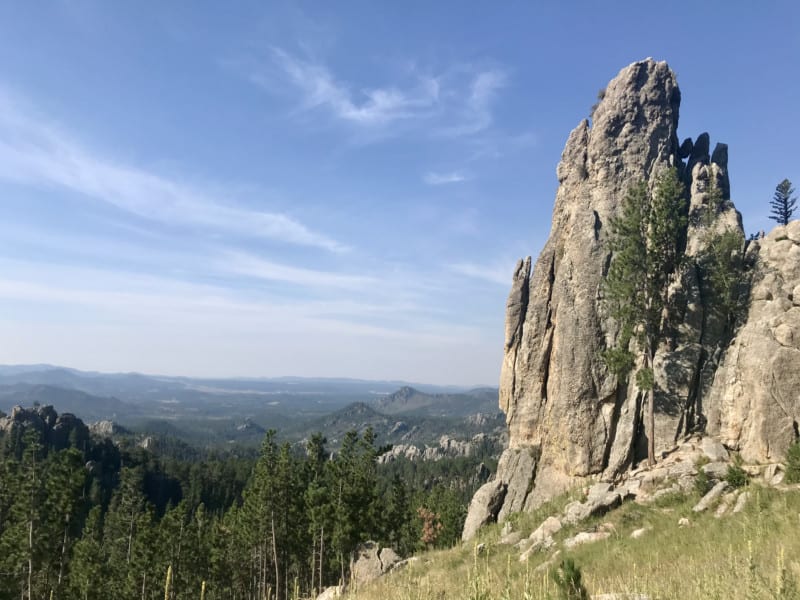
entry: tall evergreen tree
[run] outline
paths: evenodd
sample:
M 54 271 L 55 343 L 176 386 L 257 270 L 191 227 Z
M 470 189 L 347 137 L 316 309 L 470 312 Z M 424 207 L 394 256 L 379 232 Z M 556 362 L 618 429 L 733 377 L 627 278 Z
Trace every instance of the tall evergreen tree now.
M 623 377 L 638 363 L 635 379 L 638 388 L 647 394 L 648 461 L 652 465 L 655 460 L 655 433 L 654 400 L 655 381 L 653 363 L 658 346 L 664 335 L 667 323 L 666 312 L 668 288 L 680 265 L 682 256 L 681 246 L 687 220 L 686 211 L 685 189 L 675 169 L 671 167 L 657 176 L 652 192 L 644 181 L 632 186 L 624 199 L 621 216 L 611 221 L 611 236 L 609 243 L 612 259 L 604 285 L 604 300 L 611 314 L 619 323 L 620 332 L 616 347 L 607 350 L 602 356 L 611 371 Z
M 105 589 L 105 585 L 109 577 L 108 572 L 107 559 L 104 551 L 102 533 L 102 512 L 100 506 L 94 506 L 90 512 L 84 526 L 81 538 L 74 546 L 69 581 L 69 596 L 82 600 L 102 600 L 107 597 Z
M 781 225 L 787 225 L 791 219 L 795 210 L 797 198 L 793 195 L 795 191 L 789 179 L 785 179 L 777 185 L 772 199 L 770 204 L 771 208 L 771 213 L 769 218 Z

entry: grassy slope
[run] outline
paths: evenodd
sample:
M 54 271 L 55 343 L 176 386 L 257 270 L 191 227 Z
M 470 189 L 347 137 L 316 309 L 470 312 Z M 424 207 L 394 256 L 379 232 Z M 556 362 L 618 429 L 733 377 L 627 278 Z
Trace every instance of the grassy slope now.
M 591 594 L 617 592 L 644 593 L 653 599 L 723 599 L 800 598 L 798 587 L 790 592 L 792 582 L 800 583 L 800 490 L 783 492 L 751 484 L 749 505 L 742 513 L 715 519 L 712 510 L 700 515 L 691 512 L 698 496 L 673 495 L 662 498 L 655 505 L 641 506 L 631 502 L 607 515 L 561 531 L 555 536 L 559 546 L 564 538 L 603 522 L 613 523 L 617 532 L 607 540 L 581 546 L 561 555 L 573 558 L 582 571 L 584 583 Z M 520 563 L 518 550 L 512 546 L 498 545 L 499 526 L 492 526 L 483 531 L 477 541 L 453 549 L 423 554 L 415 564 L 351 593 L 350 597 L 360 600 L 496 600 L 557 598 L 556 590 L 546 570 L 534 570 L 548 558 L 548 553 L 534 554 L 527 563 Z M 547 515 L 554 514 L 570 499 L 565 497 L 531 515 L 518 515 L 516 524 L 523 533 L 530 533 Z M 629 533 L 643 527 L 650 529 L 642 538 L 632 540 Z M 687 517 L 692 523 L 687 527 L 678 527 L 680 517 Z M 485 543 L 484 552 L 477 556 L 473 550 L 478 543 Z M 781 585 L 786 591 L 778 594 Z

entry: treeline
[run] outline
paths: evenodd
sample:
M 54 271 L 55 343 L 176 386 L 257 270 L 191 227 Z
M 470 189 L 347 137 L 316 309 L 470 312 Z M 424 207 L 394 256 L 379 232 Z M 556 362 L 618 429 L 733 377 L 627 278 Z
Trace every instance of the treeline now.
M 257 458 L 213 455 L 190 461 L 161 457 L 138 448 L 124 448 L 105 440 L 81 440 L 80 446 L 53 447 L 45 433 L 32 427 L 14 427 L 0 442 L 0 600 L 11 599 L 198 599 L 252 599 L 305 597 L 320 589 L 348 580 L 351 554 L 362 541 L 375 540 L 406 556 L 424 546 L 448 546 L 458 541 L 469 497 L 488 476 L 486 467 L 478 468 L 482 455 L 460 460 L 454 472 L 452 458 L 426 464 L 399 460 L 387 465 L 377 465 L 378 448 L 372 431 L 347 433 L 336 453 L 331 453 L 322 434 L 313 435 L 304 448 L 278 443 L 274 430 L 267 433 Z

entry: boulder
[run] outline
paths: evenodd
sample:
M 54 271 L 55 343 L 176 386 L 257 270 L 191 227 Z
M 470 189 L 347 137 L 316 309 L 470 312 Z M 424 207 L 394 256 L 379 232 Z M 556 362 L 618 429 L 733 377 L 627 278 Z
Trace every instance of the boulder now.
M 585 502 L 580 502 L 576 501 L 569 504 L 565 507 L 564 516 L 564 521 L 571 524 L 577 523 L 586 519 L 592 516 L 601 515 L 618 506 L 622 503 L 622 495 L 618 492 L 612 490 L 613 486 L 605 483 L 599 483 L 590 487 Z
M 533 448 L 527 448 L 509 449 L 505 450 L 499 460 L 496 478 L 506 483 L 506 494 L 500 511 L 497 516 L 498 522 L 503 522 L 509 515 L 522 510 L 531 491 L 534 478 L 536 473 L 537 459 L 537 451 Z
M 562 523 L 557 517 L 550 516 L 541 523 L 537 529 L 533 531 L 529 537 L 535 542 L 543 540 L 557 533 L 562 527 Z
M 569 538 L 564 541 L 564 547 L 567 549 L 571 549 L 579 545 L 601 541 L 610 537 L 611 533 L 608 531 L 597 531 L 591 532 L 585 531 L 587 532 L 581 532 L 572 537 Z
M 546 561 L 536 567 L 533 572 L 536 573 L 540 573 L 545 572 L 549 570 L 556 564 L 559 559 L 561 555 L 561 550 L 556 550 Z
M 351 579 L 356 586 L 376 579 L 389 571 L 394 565 L 400 561 L 400 557 L 390 548 L 381 548 L 376 542 L 368 541 L 358 546 L 354 554 L 353 561 L 351 565 Z
M 776 485 L 780 484 L 783 480 L 783 466 L 780 464 L 774 463 L 767 466 L 764 471 L 763 478 L 766 483 L 770 485 Z
M 719 441 L 709 437 L 703 437 L 700 447 L 704 455 L 712 462 L 726 462 L 729 458 L 729 454 L 727 450 Z
M 727 489 L 729 487 L 727 482 L 723 481 L 720 481 L 707 493 L 703 497 L 693 508 L 693 512 L 701 512 L 706 510 L 715 502 L 716 502 Z
M 344 586 L 331 586 L 322 591 L 317 597 L 316 600 L 331 600 L 342 597 L 344 592 Z
M 462 533 L 462 541 L 467 541 L 473 538 L 481 527 L 496 520 L 506 494 L 506 484 L 501 481 L 495 480 L 482 485 L 472 498 L 469 506 Z
M 726 514 L 737 496 L 737 492 L 729 492 L 731 493 L 724 494 L 721 498 L 714 515 L 716 518 L 720 518 Z
M 552 547 L 555 543 L 553 536 L 556 533 L 562 528 L 562 523 L 558 518 L 551 516 L 546 519 L 537 529 L 532 532 L 528 539 L 530 544 L 526 550 L 528 553 L 525 558 L 534 552 L 540 551 Z
M 512 531 L 507 534 L 502 536 L 498 542 L 498 544 L 505 545 L 514 545 L 521 541 L 523 537 L 522 533 L 518 531 Z
M 712 479 L 721 480 L 725 478 L 728 472 L 730 465 L 726 462 L 714 462 L 706 464 L 702 467 L 702 471 L 712 478 Z
M 734 514 L 738 514 L 744 510 L 750 497 L 750 493 L 745 491 L 739 494 L 732 512 Z

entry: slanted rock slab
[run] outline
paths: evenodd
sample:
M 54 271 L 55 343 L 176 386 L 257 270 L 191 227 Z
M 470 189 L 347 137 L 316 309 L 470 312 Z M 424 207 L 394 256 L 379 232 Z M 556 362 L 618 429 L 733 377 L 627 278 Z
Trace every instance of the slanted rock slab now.
M 728 488 L 728 483 L 724 481 L 719 481 L 693 508 L 693 512 L 701 512 L 707 510 L 713 503 L 717 501 Z
M 745 509 L 747 503 L 750 497 L 750 493 L 745 491 L 739 494 L 732 512 L 733 514 L 737 514 L 741 512 Z
M 467 541 L 473 538 L 481 527 L 496 520 L 503 503 L 507 487 L 502 481 L 495 480 L 482 485 L 475 494 L 470 503 L 462 534 L 462 541 Z

